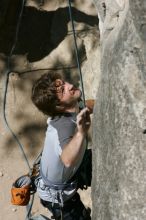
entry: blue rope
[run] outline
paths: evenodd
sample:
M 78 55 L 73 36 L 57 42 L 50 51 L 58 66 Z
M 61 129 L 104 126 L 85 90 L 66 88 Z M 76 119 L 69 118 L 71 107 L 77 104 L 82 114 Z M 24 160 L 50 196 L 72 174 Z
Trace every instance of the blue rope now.
M 10 72 L 8 69 L 5 74 L 6 74 L 5 82 L 4 91 L 3 106 L 3 116 L 7 129 L 9 130 L 17 144 L 18 144 L 22 152 L 24 158 L 26 162 L 29 169 L 30 170 L 31 170 L 28 160 L 24 151 L 23 145 L 21 143 L 18 138 L 9 125 L 6 115 L 6 103 L 7 93 L 9 81 L 9 76 Z
M 86 107 L 85 98 L 84 87 L 83 83 L 83 79 L 81 69 L 79 58 L 79 54 L 77 44 L 76 37 L 76 33 L 75 29 L 74 24 L 72 13 L 71 4 L 71 0 L 68 0 L 69 8 L 69 13 L 72 26 L 73 35 L 74 39 L 75 50 L 76 54 L 76 59 L 79 73 L 81 86 L 83 101 L 83 107 Z M 88 135 L 86 135 L 86 150 L 88 147 Z
M 6 115 L 6 107 L 7 95 L 9 80 L 9 76 L 11 72 L 10 65 L 10 61 L 13 54 L 14 49 L 15 49 L 18 38 L 18 35 L 21 21 L 24 7 L 25 5 L 25 1 L 27 0 L 22 0 L 22 4 L 18 20 L 16 28 L 16 33 L 13 45 L 12 46 L 10 53 L 7 60 L 7 68 L 5 72 L 5 80 L 4 89 L 3 106 L 3 117 L 5 124 L 7 128 L 10 132 L 12 136 L 20 148 L 21 151 L 24 158 L 29 169 L 30 175 L 31 173 L 31 168 L 29 164 L 28 160 L 24 151 L 23 145 L 21 143 L 16 135 L 11 128 L 8 122 Z M 34 195 L 32 195 L 32 198 L 29 204 L 28 206 L 27 204 L 27 214 L 25 219 L 28 220 L 29 220 L 31 215 L 31 211 L 34 199 Z
M 76 37 L 76 33 L 75 29 L 74 24 L 72 13 L 71 4 L 71 0 L 68 0 L 69 9 L 69 13 L 72 26 L 73 35 L 74 39 L 75 51 L 76 55 L 76 59 L 79 73 L 81 86 L 83 101 L 83 107 L 84 107 L 86 106 L 85 101 L 85 95 L 84 90 L 83 79 L 81 69 L 79 58 L 79 54 L 77 44 Z
M 7 61 L 7 68 L 5 72 L 5 82 L 4 89 L 3 106 L 3 116 L 7 129 L 9 130 L 17 144 L 18 144 L 21 150 L 25 160 L 29 169 L 30 170 L 31 170 L 28 160 L 24 151 L 24 149 L 21 143 L 18 138 L 13 131 L 10 126 L 7 119 L 6 114 L 6 107 L 7 93 L 9 81 L 9 76 L 11 72 L 10 67 L 10 63 L 11 57 L 13 54 L 13 52 L 15 48 L 18 37 L 18 34 L 20 26 L 23 10 L 25 4 L 25 0 L 23 0 L 22 3 L 21 9 L 17 25 L 16 29 L 16 33 L 15 37 L 14 42 L 9 55 Z

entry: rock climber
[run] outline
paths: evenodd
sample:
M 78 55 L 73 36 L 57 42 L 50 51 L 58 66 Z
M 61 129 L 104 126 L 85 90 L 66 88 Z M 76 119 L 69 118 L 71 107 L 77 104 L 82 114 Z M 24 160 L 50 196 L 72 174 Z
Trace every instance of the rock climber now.
M 86 136 L 91 123 L 90 116 L 93 106 L 89 108 L 87 107 L 80 110 L 79 102 L 81 99 L 81 90 L 72 84 L 66 81 L 64 81 L 61 75 L 53 72 L 42 75 L 34 84 L 32 90 L 32 101 L 39 110 L 49 117 L 47 121 L 48 125 L 40 164 L 40 175 L 37 186 L 37 191 L 39 195 L 42 205 L 48 208 L 53 215 L 54 219 L 59 220 L 61 219 L 66 220 L 87 220 L 91 219 L 90 214 L 83 204 L 77 191 L 78 188 L 75 177 L 78 170 L 81 165 L 86 149 Z

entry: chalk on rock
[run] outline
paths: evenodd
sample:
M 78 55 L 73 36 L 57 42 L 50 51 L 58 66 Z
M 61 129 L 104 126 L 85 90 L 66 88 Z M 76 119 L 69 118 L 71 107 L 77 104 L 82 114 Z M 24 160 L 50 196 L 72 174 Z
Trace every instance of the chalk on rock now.
M 12 208 L 12 211 L 15 212 L 17 211 L 17 208 Z
M 4 176 L 3 172 L 0 171 L 0 177 L 3 177 Z

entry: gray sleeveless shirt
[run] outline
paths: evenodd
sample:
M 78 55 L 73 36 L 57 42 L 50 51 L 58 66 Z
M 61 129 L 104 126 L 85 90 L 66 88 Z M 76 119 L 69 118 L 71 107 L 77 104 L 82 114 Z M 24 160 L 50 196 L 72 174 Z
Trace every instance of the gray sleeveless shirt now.
M 48 127 L 46 132 L 46 136 L 44 144 L 44 147 L 41 159 L 41 168 L 44 175 L 50 182 L 55 183 L 65 183 L 70 179 L 71 179 L 76 172 L 80 165 L 82 161 L 84 155 L 85 149 L 85 143 L 83 144 L 81 153 L 79 159 L 75 165 L 71 167 L 67 168 L 62 162 L 60 158 L 61 153 L 64 146 L 70 142 L 76 131 L 76 113 L 66 113 L 61 116 L 58 116 L 51 120 L 49 118 L 47 122 L 48 123 Z M 48 201 L 52 201 L 52 193 L 56 193 L 50 189 L 49 192 L 44 190 L 43 188 L 43 184 L 44 184 L 42 179 L 40 179 L 40 182 L 38 186 L 38 192 L 41 199 Z M 76 189 L 75 189 L 70 192 L 64 192 L 64 196 L 63 197 L 64 201 L 68 199 L 75 193 Z M 57 202 L 56 198 L 54 202 Z

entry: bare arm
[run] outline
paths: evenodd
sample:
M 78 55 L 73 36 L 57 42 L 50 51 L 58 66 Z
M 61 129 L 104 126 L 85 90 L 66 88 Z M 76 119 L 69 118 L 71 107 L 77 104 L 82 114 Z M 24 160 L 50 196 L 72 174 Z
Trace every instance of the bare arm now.
M 77 116 L 77 130 L 70 142 L 66 145 L 64 147 L 61 155 L 61 159 L 65 166 L 68 167 L 69 167 L 75 164 L 76 161 L 78 160 L 84 139 L 90 126 L 90 115 L 89 110 L 88 108 L 84 108 Z

